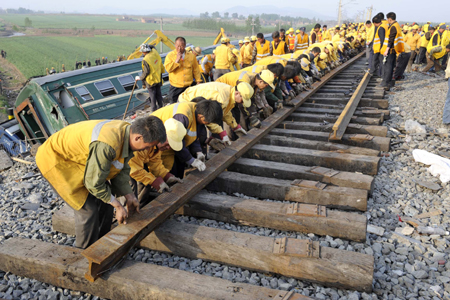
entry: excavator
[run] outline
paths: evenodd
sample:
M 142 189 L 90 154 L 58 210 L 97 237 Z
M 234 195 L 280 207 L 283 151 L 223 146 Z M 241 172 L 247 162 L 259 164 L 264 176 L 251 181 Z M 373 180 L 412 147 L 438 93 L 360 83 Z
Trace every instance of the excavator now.
M 227 37 L 223 28 L 221 28 L 220 32 L 218 34 L 213 43 L 213 45 L 219 44 L 222 37 Z
M 163 33 L 159 30 L 155 30 L 152 34 L 152 35 L 147 38 L 143 43 L 147 43 L 152 37 L 155 33 L 158 37 L 149 43 L 149 45 L 155 46 L 161 42 L 171 49 L 172 50 L 176 49 L 175 48 L 175 43 L 171 40 Z M 140 45 L 132 54 L 128 56 L 127 60 L 135 59 L 141 57 L 142 53 L 140 51 Z

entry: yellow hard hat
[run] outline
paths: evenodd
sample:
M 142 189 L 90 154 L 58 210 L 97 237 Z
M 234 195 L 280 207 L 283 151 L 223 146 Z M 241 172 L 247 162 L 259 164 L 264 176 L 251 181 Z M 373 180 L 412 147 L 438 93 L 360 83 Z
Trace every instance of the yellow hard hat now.
M 274 75 L 271 71 L 267 70 L 264 70 L 259 74 L 262 80 L 268 84 L 273 89 L 275 89 L 275 86 L 273 84 L 274 79 L 275 79 Z
M 308 71 L 310 70 L 309 65 L 310 65 L 310 61 L 307 58 L 303 57 L 300 62 L 301 66 L 303 70 Z
M 244 43 L 243 40 L 238 40 L 240 41 L 237 43 L 242 44 Z
M 230 38 L 227 37 L 226 40 L 226 42 L 230 42 Z
M 414 25 L 412 28 L 413 29 L 417 29 L 415 30 L 419 29 L 419 26 L 418 25 Z
M 250 41 L 249 37 L 245 37 L 244 40 L 245 43 L 249 43 Z
M 407 30 L 405 31 L 409 30 L 409 27 L 405 25 L 404 27 L 403 25 L 403 30 Z
M 295 29 L 291 28 L 287 31 L 290 32 L 294 32 L 294 30 Z
M 255 36 L 251 36 L 251 41 L 257 41 L 257 37 Z
M 222 37 L 224 38 L 221 38 L 221 43 L 226 43 L 227 42 L 227 38 L 226 37 Z
M 298 28 L 296 31 L 297 34 L 301 32 L 300 31 Z
M 325 52 L 321 52 L 323 53 L 320 53 L 320 57 L 319 55 L 320 59 L 324 60 L 327 59 L 328 56 L 327 55 Z
M 432 22 L 428 21 L 427 20 L 427 24 L 430 24 Z
M 240 55 L 240 51 L 238 49 L 234 48 L 233 50 L 232 48 L 232 53 L 238 56 Z
M 192 51 L 191 47 L 186 47 L 185 50 L 187 53 L 192 52 Z
M 180 151 L 183 147 L 183 140 L 187 133 L 186 129 L 183 124 L 179 121 L 173 118 L 169 118 L 171 119 L 166 120 L 164 124 L 166 131 L 167 139 L 171 148 L 175 151 Z
M 243 106 L 247 108 L 251 106 L 251 97 L 252 97 L 254 93 L 254 89 L 253 88 L 249 83 L 245 82 L 240 82 L 236 87 L 237 90 L 241 95 L 243 99 Z

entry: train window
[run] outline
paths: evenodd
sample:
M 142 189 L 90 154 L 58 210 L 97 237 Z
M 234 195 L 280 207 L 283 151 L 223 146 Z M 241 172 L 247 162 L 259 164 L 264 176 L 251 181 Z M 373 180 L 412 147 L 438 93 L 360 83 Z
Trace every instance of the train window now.
M 89 92 L 86 87 L 82 86 L 80 87 L 75 88 L 76 92 L 81 96 L 84 101 L 89 101 L 93 100 L 93 98 L 91 94 Z
M 103 80 L 105 81 L 101 81 L 94 83 L 94 84 L 100 93 L 105 97 L 117 94 L 117 92 L 114 87 L 110 80 Z
M 126 91 L 131 91 L 133 88 L 135 81 L 133 77 L 134 76 L 128 75 L 122 77 L 118 77 L 118 80 L 122 86 L 123 86 Z

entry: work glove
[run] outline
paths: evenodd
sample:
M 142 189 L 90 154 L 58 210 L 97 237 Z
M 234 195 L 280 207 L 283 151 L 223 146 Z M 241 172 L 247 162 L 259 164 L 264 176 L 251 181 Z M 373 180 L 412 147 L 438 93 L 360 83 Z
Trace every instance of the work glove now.
M 139 81 L 140 79 L 139 75 L 138 77 L 137 75 L 135 78 L 135 81 Z
M 276 103 L 276 108 L 278 109 L 282 109 L 283 107 L 283 101 L 282 100 L 278 100 Z
M 261 126 L 261 121 L 254 115 L 249 118 L 250 124 L 250 126 L 256 128 L 260 128 Z
M 442 50 L 442 46 L 438 46 L 433 48 L 430 50 L 430 56 L 434 54 L 435 53 L 441 52 Z
M 170 186 L 175 184 L 178 183 L 183 183 L 183 180 L 169 173 L 167 174 L 170 175 L 166 180 L 166 184 L 170 185 Z
M 196 155 L 197 155 L 197 159 L 201 160 L 202 162 L 206 162 L 206 158 L 204 154 L 201 152 L 197 152 Z
M 158 193 L 162 193 L 166 191 L 170 191 L 170 189 L 168 185 L 164 182 L 163 178 L 159 177 L 157 177 L 151 185 Z
M 225 146 L 220 140 L 216 138 L 212 138 L 209 142 L 208 145 L 217 151 L 221 151 L 221 150 L 225 149 Z
M 296 96 L 295 92 L 292 90 L 291 89 L 290 93 L 289 93 L 292 98 L 295 98 Z
M 239 138 L 245 135 L 247 135 L 247 133 L 239 124 L 237 127 L 233 129 L 234 132 Z
M 224 131 L 219 134 L 219 135 L 221 138 L 221 142 L 225 145 L 231 145 L 231 142 L 228 136 L 226 131 Z
M 269 108 L 270 107 L 264 107 L 262 110 L 264 118 L 266 118 L 270 116 L 272 114 L 273 110 L 272 108 L 272 112 Z
M 206 167 L 205 163 L 198 159 L 195 159 L 191 165 L 193 167 L 197 169 L 201 172 L 205 171 Z

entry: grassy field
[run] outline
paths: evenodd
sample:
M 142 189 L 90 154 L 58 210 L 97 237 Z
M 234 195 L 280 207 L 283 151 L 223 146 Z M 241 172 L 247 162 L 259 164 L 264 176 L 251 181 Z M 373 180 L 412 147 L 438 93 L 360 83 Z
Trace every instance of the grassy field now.
M 9 53 L 7 59 L 17 67 L 22 74 L 26 77 L 41 75 L 45 74 L 45 69 L 53 67 L 59 72 L 61 64 L 65 64 L 66 70 L 70 70 L 74 69 L 76 61 L 90 60 L 93 65 L 96 58 L 107 57 L 111 61 L 117 58 L 118 55 L 128 55 L 132 53 L 137 45 L 140 45 L 147 37 L 129 37 L 109 36 L 83 37 L 52 37 L 28 36 L 0 39 L 0 47 Z M 186 37 L 188 43 L 200 46 L 207 46 L 212 45 L 213 38 L 207 37 Z M 168 52 L 170 49 L 164 46 L 163 52 Z M 157 48 L 159 52 L 159 44 Z M 169 37 L 173 39 L 176 37 Z
M 152 30 L 159 29 L 160 25 L 158 24 L 152 23 L 130 22 L 116 21 L 117 16 L 79 15 L 52 15 L 48 14 L 42 15 L 34 14 L 30 15 L 20 14 L 13 14 L 7 15 L 0 15 L 0 18 L 7 22 L 20 26 L 25 26 L 25 18 L 28 17 L 32 22 L 32 27 L 37 28 L 60 29 L 71 29 L 75 28 L 80 29 L 91 29 L 93 26 L 95 29 L 118 30 L 120 29 L 125 30 Z M 185 30 L 187 29 L 180 24 L 164 24 L 164 30 Z

